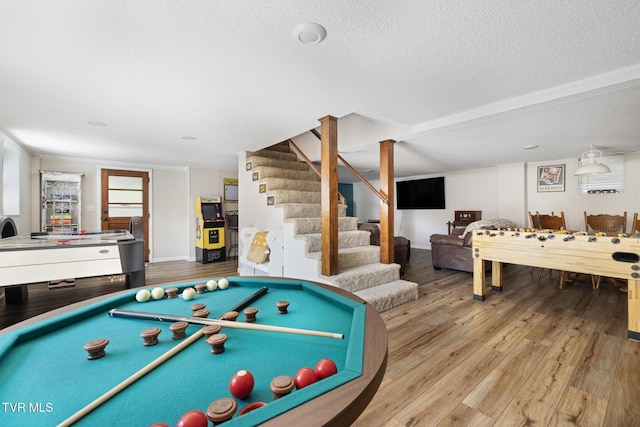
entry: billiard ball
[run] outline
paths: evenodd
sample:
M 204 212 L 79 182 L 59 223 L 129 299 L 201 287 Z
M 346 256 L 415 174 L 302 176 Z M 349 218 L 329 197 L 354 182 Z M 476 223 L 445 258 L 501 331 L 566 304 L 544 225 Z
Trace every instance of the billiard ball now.
M 196 293 L 196 292 L 193 288 L 189 287 L 185 289 L 184 289 L 182 293 L 182 298 L 185 300 L 191 300 L 195 297 Z
M 207 290 L 210 291 L 214 291 L 217 289 L 218 285 L 218 284 L 215 280 L 211 279 L 213 280 L 208 280 L 206 283 Z
M 223 278 L 218 281 L 218 288 L 222 290 L 227 289 L 229 285 L 229 283 L 228 279 L 224 278 Z
M 151 296 L 154 300 L 158 300 L 163 298 L 165 294 L 165 293 L 164 289 L 160 287 L 155 287 L 151 292 Z
M 202 411 L 196 410 L 190 410 L 180 417 L 175 427 L 208 427 L 208 419 L 206 415 Z
M 245 370 L 241 370 L 232 376 L 229 385 L 229 390 L 233 396 L 239 399 L 244 399 L 248 397 L 253 390 L 254 384 L 254 377 L 249 371 Z
M 264 406 L 268 403 L 264 402 L 253 402 L 244 407 L 238 412 L 238 416 L 240 416 L 259 408 Z
M 308 367 L 304 367 L 299 369 L 294 378 L 295 385 L 298 390 L 303 388 L 318 381 L 318 378 L 314 370 Z
M 136 293 L 136 297 L 135 297 L 138 302 L 145 302 L 149 300 L 151 296 L 151 294 L 149 290 L 145 289 L 141 289 Z
M 325 358 L 320 360 L 317 364 L 315 368 L 315 372 L 319 380 L 326 378 L 339 372 L 336 365 L 331 359 Z

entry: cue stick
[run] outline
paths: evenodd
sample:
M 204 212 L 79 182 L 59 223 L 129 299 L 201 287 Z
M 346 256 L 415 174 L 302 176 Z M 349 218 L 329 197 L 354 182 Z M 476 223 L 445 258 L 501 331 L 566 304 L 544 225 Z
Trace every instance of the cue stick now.
M 188 323 L 206 325 L 217 325 L 224 327 L 239 329 L 267 331 L 268 332 L 276 332 L 305 335 L 325 337 L 329 338 L 344 339 L 344 335 L 340 333 L 327 332 L 262 324 L 238 322 L 234 321 L 212 319 L 173 315 L 167 314 L 151 313 L 135 311 L 113 309 L 109 311 L 109 316 L 116 317 L 134 318 L 150 320 L 174 322 L 183 321 Z
M 58 425 L 58 427 L 65 427 L 70 426 L 117 394 L 154 369 L 159 366 L 191 344 L 199 339 L 203 334 L 204 328 L 201 328 L 186 339 L 154 360 L 120 383 L 68 418 Z M 233 307 L 234 311 L 242 309 L 243 307 L 252 302 L 267 292 L 268 288 L 264 287 L 253 294 Z

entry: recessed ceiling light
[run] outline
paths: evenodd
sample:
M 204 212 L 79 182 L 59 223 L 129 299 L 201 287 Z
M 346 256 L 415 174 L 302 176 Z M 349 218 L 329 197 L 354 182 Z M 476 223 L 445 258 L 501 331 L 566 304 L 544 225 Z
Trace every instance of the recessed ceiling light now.
M 99 121 L 98 121 L 91 120 L 86 122 L 87 124 L 92 126 L 103 127 L 107 126 L 107 124 L 103 122 Z
M 540 146 L 536 145 L 527 145 L 523 147 L 525 150 L 529 150 L 538 148 Z
M 196 140 L 196 138 L 192 136 L 182 136 L 181 139 L 190 141 L 195 140 Z
M 308 22 L 296 25 L 293 30 L 293 34 L 295 38 L 304 44 L 317 44 L 323 41 L 326 37 L 327 33 L 324 27 L 316 23 Z

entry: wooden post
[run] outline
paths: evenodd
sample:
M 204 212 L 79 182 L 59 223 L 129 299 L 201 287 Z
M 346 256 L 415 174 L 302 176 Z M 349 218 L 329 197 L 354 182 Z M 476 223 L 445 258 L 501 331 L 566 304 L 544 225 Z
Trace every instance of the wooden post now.
M 394 204 L 394 145 L 395 141 L 391 140 L 380 141 L 380 190 L 387 198 L 387 203 L 381 202 L 380 207 L 380 259 L 381 263 L 389 264 L 394 262 Z
M 321 231 L 322 251 L 322 258 L 321 273 L 326 276 L 336 275 L 338 271 L 338 181 L 337 118 L 329 115 L 320 119 L 321 125 L 321 185 L 322 227 Z

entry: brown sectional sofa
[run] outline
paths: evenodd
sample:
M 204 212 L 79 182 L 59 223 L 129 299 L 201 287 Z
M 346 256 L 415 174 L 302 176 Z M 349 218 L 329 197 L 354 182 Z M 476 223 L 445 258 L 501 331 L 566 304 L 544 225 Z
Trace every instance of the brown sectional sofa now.
M 506 219 L 490 219 L 475 221 L 465 228 L 453 228 L 451 235 L 435 234 L 430 237 L 432 256 L 432 264 L 434 269 L 438 270 L 443 268 L 468 272 L 473 272 L 472 241 L 472 230 L 478 229 L 505 228 L 514 228 L 518 226 L 511 221 Z M 486 269 L 490 271 L 491 263 L 486 262 Z M 470 231 L 465 235 L 466 229 Z M 464 239 L 460 237 L 464 235 Z
M 454 228 L 451 235 L 441 234 L 434 234 L 430 237 L 432 256 L 432 264 L 435 270 L 439 270 L 443 268 L 468 272 L 473 272 L 473 262 L 471 244 L 472 233 L 468 233 L 463 240 L 460 236 L 464 233 L 465 228 Z

